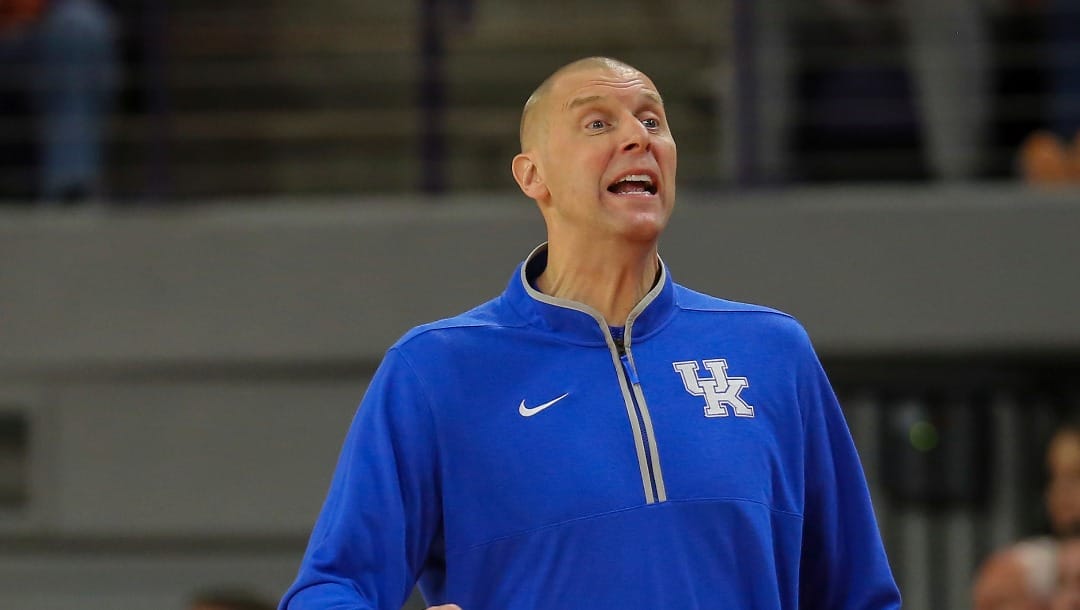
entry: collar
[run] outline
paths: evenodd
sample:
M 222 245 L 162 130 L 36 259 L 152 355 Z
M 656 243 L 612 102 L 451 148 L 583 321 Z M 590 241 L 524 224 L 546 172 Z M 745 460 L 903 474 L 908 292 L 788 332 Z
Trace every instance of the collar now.
M 578 343 L 593 345 L 602 345 L 610 341 L 609 325 L 599 311 L 580 302 L 548 296 L 534 288 L 532 282 L 547 265 L 547 242 L 539 246 L 519 265 L 504 294 L 511 306 L 531 325 L 539 327 Z M 663 326 L 675 311 L 674 291 L 673 282 L 661 258 L 659 279 L 653 287 L 630 312 L 625 325 L 624 341 L 627 348 L 635 340 L 640 341 Z

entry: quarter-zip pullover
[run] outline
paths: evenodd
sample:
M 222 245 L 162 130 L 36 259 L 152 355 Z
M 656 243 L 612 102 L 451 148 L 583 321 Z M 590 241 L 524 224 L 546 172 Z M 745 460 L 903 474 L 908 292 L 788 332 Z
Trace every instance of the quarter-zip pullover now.
M 630 314 L 620 336 L 594 308 L 541 294 L 532 284 L 547 262 L 543 245 L 520 266 L 503 295 L 463 315 L 412 329 L 387 352 L 355 416 L 296 581 L 280 604 L 290 610 L 398 610 L 416 581 L 430 604 L 455 603 L 467 610 L 899 609 L 899 596 L 883 549 L 860 464 L 836 398 L 802 327 L 791 317 L 771 309 L 709 297 L 675 284 L 662 263 L 659 281 Z

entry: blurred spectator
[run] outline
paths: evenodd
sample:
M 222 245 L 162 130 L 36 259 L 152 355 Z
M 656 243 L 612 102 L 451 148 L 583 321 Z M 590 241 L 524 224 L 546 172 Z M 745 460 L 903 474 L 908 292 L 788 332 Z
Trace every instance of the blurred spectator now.
M 1076 533 L 1080 533 L 1080 424 L 1070 422 L 1058 428 L 1051 439 L 1047 453 L 1047 466 L 1049 478 L 1046 494 L 1047 510 L 1053 532 L 1060 536 Z
M 1057 588 L 1053 599 L 1052 610 L 1080 610 L 1080 531 L 1076 531 L 1068 538 L 1062 542 L 1058 555 Z
M 1019 163 L 1021 176 L 1030 184 L 1043 185 L 1080 184 L 1080 6 L 1073 0 L 1042 0 L 1043 9 L 1047 78 L 1047 112 L 1043 128 L 1030 135 L 1021 146 Z
M 275 610 L 277 605 L 253 593 L 243 590 L 222 590 L 202 592 L 193 597 L 189 603 L 188 610 Z
M 1022 542 L 995 553 L 981 565 L 973 589 L 973 610 L 1048 610 L 1054 592 L 1056 569 L 1056 544 L 1047 538 Z
M 934 177 L 946 180 L 973 179 L 981 173 L 989 119 L 991 86 L 989 15 L 981 0 L 897 0 L 907 41 L 906 52 L 915 86 L 917 105 L 922 120 L 926 154 Z
M 1026 138 L 1021 148 L 1019 160 L 1019 171 L 1025 183 L 1042 186 L 1057 186 L 1080 182 L 1080 135 L 1072 146 L 1054 133 L 1043 129 L 1035 132 Z
M 1065 581 L 1065 569 L 1072 570 L 1076 589 L 1080 591 L 1080 513 L 1080 426 L 1068 421 L 1056 430 L 1047 447 L 1046 458 L 1048 477 L 1046 492 L 1046 507 L 1054 537 L 1067 540 L 1059 544 L 1053 537 L 1039 537 L 1019 542 L 993 554 L 980 567 L 972 591 L 974 610 L 1040 610 L 1049 608 L 1053 598 L 1053 610 L 1073 609 L 1080 610 L 1080 605 L 1066 605 L 1062 595 L 1053 596 L 1056 581 Z
M 17 153 L 0 156 L 0 162 L 10 167 L 5 173 L 24 172 L 34 175 L 32 192 L 45 201 L 78 201 L 103 195 L 104 186 L 104 131 L 112 96 L 118 80 L 115 26 L 110 10 L 98 0 L 17 0 L 0 14 L 0 59 L 6 102 L 0 102 L 0 111 L 6 106 L 19 111 L 5 122 L 17 132 L 30 117 L 34 125 L 34 155 L 16 146 Z

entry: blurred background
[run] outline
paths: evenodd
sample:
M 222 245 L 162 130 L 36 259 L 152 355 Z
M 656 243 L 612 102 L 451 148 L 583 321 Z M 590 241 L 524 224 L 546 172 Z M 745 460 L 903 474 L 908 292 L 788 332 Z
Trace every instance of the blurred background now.
M 996 547 L 1048 532 L 1044 451 L 1055 428 L 1080 408 L 1080 3 L 1070 0 L 683 0 L 669 2 L 437 0 L 402 2 L 0 0 L 0 607 L 15 610 L 193 608 L 200 590 L 238 590 L 275 600 L 292 580 L 349 420 L 385 348 L 414 324 L 454 314 L 501 291 L 517 262 L 543 237 L 541 219 L 510 177 L 521 106 L 536 85 L 559 65 L 586 55 L 611 55 L 643 69 L 660 87 L 679 148 L 679 209 L 660 247 L 678 282 L 721 296 L 791 311 L 809 329 L 844 406 L 870 482 L 880 524 L 908 609 L 969 609 L 975 569 Z

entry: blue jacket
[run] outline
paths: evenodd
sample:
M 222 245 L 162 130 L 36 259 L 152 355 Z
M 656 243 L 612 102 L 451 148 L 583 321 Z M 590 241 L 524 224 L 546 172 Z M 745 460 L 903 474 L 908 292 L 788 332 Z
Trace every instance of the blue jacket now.
M 428 603 L 457 603 L 465 610 L 883 609 L 900 607 L 858 458 L 836 398 L 802 327 L 783 312 L 708 297 L 675 284 L 663 265 L 658 283 L 629 316 L 624 329 L 610 329 L 596 310 L 537 292 L 531 284 L 547 260 L 543 246 L 521 265 L 503 295 L 462 315 L 411 330 L 387 352 L 352 423 L 329 492 L 295 582 L 280 604 L 291 610 L 399 609 L 417 580 Z

